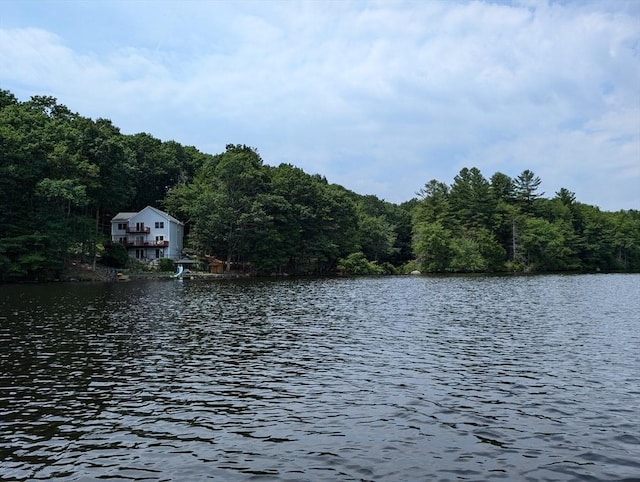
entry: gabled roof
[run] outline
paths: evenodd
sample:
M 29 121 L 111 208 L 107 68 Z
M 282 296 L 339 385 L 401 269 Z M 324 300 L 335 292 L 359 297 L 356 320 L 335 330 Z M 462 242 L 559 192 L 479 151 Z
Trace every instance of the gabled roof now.
M 116 214 L 114 218 L 112 218 L 111 222 L 126 221 L 130 219 L 132 217 L 138 213 L 135 212 L 120 212 Z
M 175 223 L 182 225 L 183 223 L 167 213 L 151 206 L 148 206 L 144 209 L 149 209 L 156 213 L 157 214 Z
M 183 225 L 183 223 L 167 213 L 151 206 L 148 206 L 138 212 L 121 212 L 117 213 L 115 217 L 111 221 L 112 223 L 117 222 L 124 222 L 139 214 L 145 210 L 151 210 L 156 214 L 170 221 L 178 224 Z

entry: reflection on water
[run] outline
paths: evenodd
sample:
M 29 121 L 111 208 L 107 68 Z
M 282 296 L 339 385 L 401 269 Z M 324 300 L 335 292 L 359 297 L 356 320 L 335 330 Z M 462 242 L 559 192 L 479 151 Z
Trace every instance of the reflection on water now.
M 480 277 L 434 278 L 415 277 L 305 280 L 256 280 L 201 282 L 136 282 L 117 284 L 2 286 L 0 297 L 0 476 L 5 480 L 355 480 L 616 480 L 640 476 L 640 275 L 601 275 L 498 278 Z

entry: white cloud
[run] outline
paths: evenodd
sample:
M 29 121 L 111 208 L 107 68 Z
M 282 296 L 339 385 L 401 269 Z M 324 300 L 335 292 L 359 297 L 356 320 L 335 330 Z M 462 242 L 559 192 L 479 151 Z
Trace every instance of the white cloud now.
M 221 150 L 228 141 L 255 145 L 268 163 L 290 162 L 364 194 L 373 193 L 397 203 L 408 198 L 432 177 L 450 183 L 462 166 L 478 166 L 488 178 L 496 169 L 516 176 L 524 169 L 534 170 L 552 189 L 558 182 L 577 193 L 579 200 L 611 209 L 640 207 L 634 185 L 640 184 L 640 14 L 632 2 L 544 3 L 497 4 L 484 2 L 369 2 L 294 2 L 162 2 L 151 7 L 148 2 L 64 3 L 64 8 L 76 7 L 85 24 L 81 32 L 75 24 L 36 22 L 7 29 L 0 21 L 0 83 L 18 95 L 49 94 L 84 115 L 109 117 L 127 133 L 145 131 L 164 139 L 172 138 L 212 153 Z M 79 44 L 92 18 L 110 20 L 108 27 L 97 21 L 96 30 L 108 37 Z M 624 172 L 623 188 L 604 194 L 593 186 L 617 183 Z

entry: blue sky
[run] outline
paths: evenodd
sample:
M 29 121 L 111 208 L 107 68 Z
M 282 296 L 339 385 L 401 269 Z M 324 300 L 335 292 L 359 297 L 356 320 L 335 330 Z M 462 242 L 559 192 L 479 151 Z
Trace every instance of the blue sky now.
M 82 116 L 108 118 L 126 134 L 146 132 L 162 140 L 174 140 L 214 155 L 230 142 L 255 146 L 267 164 L 290 163 L 362 194 L 372 194 L 395 203 L 407 201 L 432 178 L 450 184 L 462 167 L 478 167 L 487 178 L 498 171 L 515 177 L 528 168 L 542 179 L 541 189 L 549 198 L 563 186 L 576 193 L 577 200 L 608 210 L 640 209 L 640 0 L 550 1 L 302 1 L 0 0 L 0 86 L 24 101 L 35 95 L 50 95 Z

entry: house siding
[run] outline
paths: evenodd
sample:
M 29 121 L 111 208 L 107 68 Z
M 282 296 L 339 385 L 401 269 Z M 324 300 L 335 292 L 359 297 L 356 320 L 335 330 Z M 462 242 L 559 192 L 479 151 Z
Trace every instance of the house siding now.
M 121 243 L 126 247 L 129 257 L 147 261 L 160 258 L 180 259 L 183 249 L 183 239 L 184 229 L 182 223 L 168 214 L 153 207 L 149 206 L 136 213 L 119 213 L 111 220 L 111 237 L 113 243 Z

